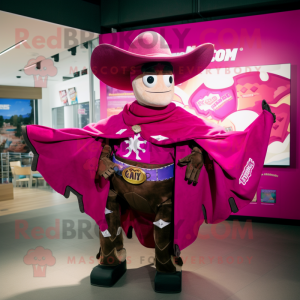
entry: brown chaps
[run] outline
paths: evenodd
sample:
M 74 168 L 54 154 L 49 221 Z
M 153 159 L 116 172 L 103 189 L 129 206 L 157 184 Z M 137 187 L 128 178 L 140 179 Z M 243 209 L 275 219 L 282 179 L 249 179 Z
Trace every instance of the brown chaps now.
M 121 227 L 120 215 L 121 207 L 129 207 L 138 212 L 142 212 L 155 215 L 154 223 L 155 259 L 156 271 L 169 273 L 179 271 L 182 265 L 181 260 L 176 259 L 176 264 L 173 254 L 173 200 L 174 178 L 161 181 L 146 181 L 141 184 L 135 185 L 126 181 L 119 175 L 113 174 L 111 177 L 111 186 L 108 197 L 106 207 L 106 219 L 110 236 L 105 237 L 101 232 L 99 233 L 101 250 L 100 255 L 100 264 L 113 266 L 118 264 L 127 255 L 123 246 L 123 237 Z M 166 165 L 157 165 L 143 164 L 121 158 L 117 159 L 128 164 L 150 169 L 164 166 Z

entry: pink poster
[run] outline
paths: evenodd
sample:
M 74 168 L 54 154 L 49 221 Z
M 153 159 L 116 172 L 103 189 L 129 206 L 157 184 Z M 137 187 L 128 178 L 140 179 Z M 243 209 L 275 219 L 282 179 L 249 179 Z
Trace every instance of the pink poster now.
M 290 75 L 291 71 L 290 64 L 283 64 L 281 65 L 252 66 L 228 68 L 208 69 L 197 76 L 175 87 L 175 97 L 173 102 L 198 117 L 222 126 L 227 131 L 243 131 L 255 120 L 262 111 L 261 104 L 262 100 L 266 100 L 275 114 L 277 118 L 276 122 L 273 126 L 271 133 L 267 155 L 265 161 L 265 165 L 272 165 L 289 166 L 290 162 Z
M 62 104 L 65 106 L 69 105 L 68 100 L 67 91 L 65 90 L 61 90 L 60 92 L 59 90 L 60 99 Z
M 78 102 L 77 92 L 75 87 L 72 88 L 69 88 L 68 91 L 70 99 L 70 103 L 71 105 L 79 103 Z
M 123 109 L 126 104 L 129 103 L 133 102 L 135 99 L 133 92 L 134 91 L 124 91 L 113 88 L 109 86 L 105 86 L 107 87 L 107 117 L 120 113 Z

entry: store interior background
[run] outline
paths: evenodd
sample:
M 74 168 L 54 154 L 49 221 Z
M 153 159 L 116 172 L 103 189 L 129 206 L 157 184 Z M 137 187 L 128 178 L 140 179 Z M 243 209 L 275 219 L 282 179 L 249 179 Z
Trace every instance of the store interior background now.
M 94 47 L 99 44 L 98 34 L 84 31 L 2 11 L 0 11 L 1 28 L 8 27 L 1 42 L 1 49 L 5 49 L 25 38 L 28 33 L 28 43 L 10 51 L 2 55 L 0 80 L 1 86 L 34 87 L 41 89 L 41 98 L 32 100 L 34 104 L 34 124 L 56 128 L 83 127 L 89 123 L 100 120 L 100 84 L 91 73 L 89 66 L 90 56 Z M 18 187 L 36 188 L 45 189 L 49 192 L 54 192 L 41 176 L 36 174 L 15 176 L 12 172 L 11 162 L 20 161 L 22 167 L 28 166 L 32 159 L 23 151 L 13 150 L 13 139 L 1 133 L 0 143 L 7 141 L 4 149 L 1 153 L 1 184 L 8 182 L 13 184 L 17 198 L 19 188 L 16 189 L 16 179 L 31 178 L 30 184 L 27 180 L 17 182 Z M 78 104 L 66 105 L 61 102 L 59 91 L 76 88 Z M 30 43 L 35 37 L 40 37 L 45 43 Z M 36 61 L 41 61 L 40 69 L 33 65 Z M 75 35 L 74 39 L 68 39 L 67 35 Z M 7 214 L 11 209 L 4 207 Z M 9 126 L 9 130 L 15 130 L 15 127 Z M 7 99 L 8 105 L 11 99 Z
M 239 1 L 176 0 L 170 1 L 109 1 L 99 0 L 53 1 L 41 8 L 39 1 L 34 0 L 28 5 L 21 1 L 3 1 L 0 5 L 0 52 L 17 43 L 16 30 L 25 29 L 29 32 L 30 50 L 22 46 L 0 56 L 0 86 L 35 87 L 34 76 L 25 74 L 24 69 L 29 61 L 40 56 L 52 60 L 57 71 L 56 76 L 47 76 L 47 86 L 41 88 L 42 97 L 36 100 L 35 121 L 40 125 L 56 128 L 82 127 L 87 123 L 96 122 L 103 116 L 106 105 L 101 104 L 100 82 L 91 72 L 89 63 L 92 50 L 99 44 L 99 35 L 107 34 L 112 35 L 116 32 L 120 35 L 128 31 L 165 26 L 266 14 L 300 9 L 299 1 L 259 1 L 255 0 Z M 0 258 L 4 262 L 0 278 L 6 287 L 0 291 L 0 299 L 28 299 L 44 297 L 61 297 L 65 299 L 95 299 L 103 296 L 117 298 L 123 290 L 124 299 L 142 296 L 153 300 L 154 293 L 149 281 L 155 270 L 146 258 L 154 253 L 141 247 L 135 237 L 131 240 L 125 239 L 126 246 L 132 257 L 137 256 L 137 260 L 133 259 L 127 277 L 117 285 L 115 290 L 98 289 L 90 286 L 88 277 L 92 267 L 96 264 L 95 255 L 99 247 L 97 232 L 91 230 L 93 238 L 77 236 L 73 239 L 64 239 L 64 221 L 73 219 L 76 231 L 80 230 L 80 222 L 91 222 L 91 228 L 95 226 L 94 221 L 79 212 L 77 198 L 73 194 L 67 199 L 55 192 L 47 183 L 38 180 L 31 188 L 24 182 L 21 187 L 13 187 L 13 199 L 0 201 L 0 233 L 5 244 L 0 249 Z M 296 182 L 300 177 L 299 154 L 300 143 L 298 138 L 300 125 L 299 112 L 299 64 L 292 64 L 293 77 L 291 122 L 293 126 L 291 146 L 291 166 L 279 168 L 266 168 L 267 172 L 280 174 L 280 203 L 274 205 L 270 214 L 256 209 L 254 203 L 249 210 L 232 216 L 225 225 L 217 228 L 218 237 L 214 236 L 210 225 L 201 225 L 202 235 L 209 234 L 209 239 L 202 239 L 182 253 L 187 257 L 185 266 L 184 291 L 188 299 L 236 300 L 241 299 L 298 299 L 300 278 L 298 254 L 300 250 L 299 235 L 300 205 Z M 57 260 L 56 266 L 47 269 L 47 276 L 43 282 L 36 283 L 40 278 L 34 278 L 23 261 L 26 250 L 41 246 L 52 251 Z M 233 226 L 232 219 L 242 221 L 240 226 L 244 228 L 244 221 L 252 219 L 253 239 L 223 237 L 224 231 Z M 221 257 L 225 261 L 228 256 L 254 256 L 254 264 L 211 264 L 208 257 Z M 29 233 L 33 228 L 40 227 L 45 229 L 52 226 L 58 228 L 59 239 L 36 239 Z M 78 104 L 63 106 L 58 92 L 68 89 L 76 86 Z M 23 237 L 15 238 L 16 220 L 26 220 L 30 239 Z M 61 33 L 61 45 L 57 48 L 47 46 L 47 39 L 52 36 L 59 36 L 58 29 Z M 44 48 L 32 47 L 32 37 L 41 36 L 45 38 Z M 74 44 L 64 34 L 69 32 L 77 37 Z M 198 265 L 199 255 L 204 255 L 207 265 Z M 67 263 L 68 257 L 76 257 L 75 265 Z M 76 55 L 72 55 L 70 49 L 76 47 Z M 55 62 L 53 56 L 59 54 L 59 62 Z M 11 266 L 20 271 L 17 277 Z M 78 114 L 78 109 L 84 109 L 84 115 Z M 80 74 L 87 68 L 87 75 Z M 16 287 L 15 278 L 21 283 Z M 169 298 L 157 295 L 158 299 Z M 298 22 L 295 32 L 300 29 Z M 278 38 L 284 33 L 279 31 Z M 144 254 L 146 259 L 139 259 Z M 84 263 L 79 263 L 83 256 Z
M 45 37 L 45 42 L 35 46 L 31 43 L 28 44 L 29 49 L 24 46 L 6 53 L 1 62 L 1 73 L 0 75 L 1 85 L 24 86 L 34 87 L 41 85 L 35 82 L 34 76 L 25 74 L 24 69 L 31 59 L 36 59 L 40 56 L 53 61 L 54 66 L 57 71 L 55 76 L 42 77 L 43 81 L 46 81 L 46 87 L 42 89 L 42 97 L 38 103 L 38 115 L 39 125 L 52 127 L 52 109 L 62 106 L 59 95 L 59 91 L 74 86 L 78 86 L 78 103 L 90 102 L 89 72 L 84 76 L 74 77 L 75 72 L 80 72 L 84 69 L 89 69 L 89 63 L 90 51 L 83 45 L 85 42 L 87 47 L 95 47 L 99 43 L 97 38 L 99 34 L 84 31 L 34 19 L 1 11 L 0 12 L 2 27 L 6 26 L 9 30 L 4 31 L 5 37 L 1 42 L 1 48 L 6 49 L 15 43 L 15 32 L 19 27 L 23 33 L 20 33 L 21 38 L 26 29 L 29 34 L 29 38 L 32 42 L 32 37 L 41 36 Z M 69 28 L 76 37 L 76 41 L 66 40 L 65 33 Z M 99 102 L 100 97 L 99 90 L 99 84 L 92 84 L 95 87 L 94 96 Z M 47 39 L 52 36 L 59 37 L 52 41 L 52 49 L 47 46 Z M 73 56 L 68 49 L 76 47 L 76 55 Z M 59 62 L 54 62 L 53 56 L 59 54 Z M 70 45 L 67 49 L 65 43 Z M 21 75 L 21 79 L 16 77 Z M 59 40 L 59 46 L 56 45 Z M 68 122 L 65 127 L 69 126 Z

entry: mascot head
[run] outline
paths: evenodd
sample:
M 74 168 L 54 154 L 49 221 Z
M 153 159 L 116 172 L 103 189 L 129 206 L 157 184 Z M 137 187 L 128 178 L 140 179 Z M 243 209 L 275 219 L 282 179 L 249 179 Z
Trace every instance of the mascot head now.
M 127 51 L 112 45 L 106 44 L 101 44 L 94 49 L 91 60 L 91 68 L 95 76 L 108 85 L 116 89 L 133 91 L 136 98 L 139 103 L 144 106 L 163 107 L 169 105 L 174 96 L 174 88 L 175 84 L 179 84 L 195 76 L 203 71 L 208 65 L 212 59 L 214 52 L 214 46 L 211 44 L 204 44 L 197 47 L 193 50 L 182 55 L 172 56 L 170 49 L 165 39 L 158 32 L 148 31 L 140 34 L 134 39 Z

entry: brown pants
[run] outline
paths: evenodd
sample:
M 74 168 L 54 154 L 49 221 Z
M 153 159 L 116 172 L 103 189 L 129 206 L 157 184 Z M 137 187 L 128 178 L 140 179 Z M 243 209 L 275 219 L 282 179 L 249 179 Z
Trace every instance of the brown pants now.
M 115 265 L 119 263 L 118 256 L 123 248 L 123 238 L 119 228 L 121 226 L 120 217 L 120 207 L 128 205 L 135 211 L 153 214 L 155 217 L 154 222 L 158 222 L 154 227 L 155 255 L 155 261 L 157 270 L 161 272 L 175 272 L 178 268 L 171 256 L 173 253 L 173 202 L 174 178 L 162 181 L 146 181 L 142 184 L 136 185 L 127 182 L 119 175 L 113 174 L 111 178 L 111 189 L 110 189 L 106 207 L 110 211 L 106 215 L 106 219 L 108 226 L 108 230 L 111 236 L 105 238 L 100 231 L 100 242 L 101 248 L 100 259 L 100 263 L 106 265 Z M 159 165 L 139 164 L 136 162 L 121 158 L 117 159 L 131 165 L 136 165 L 140 167 L 153 168 L 161 167 L 164 165 Z

